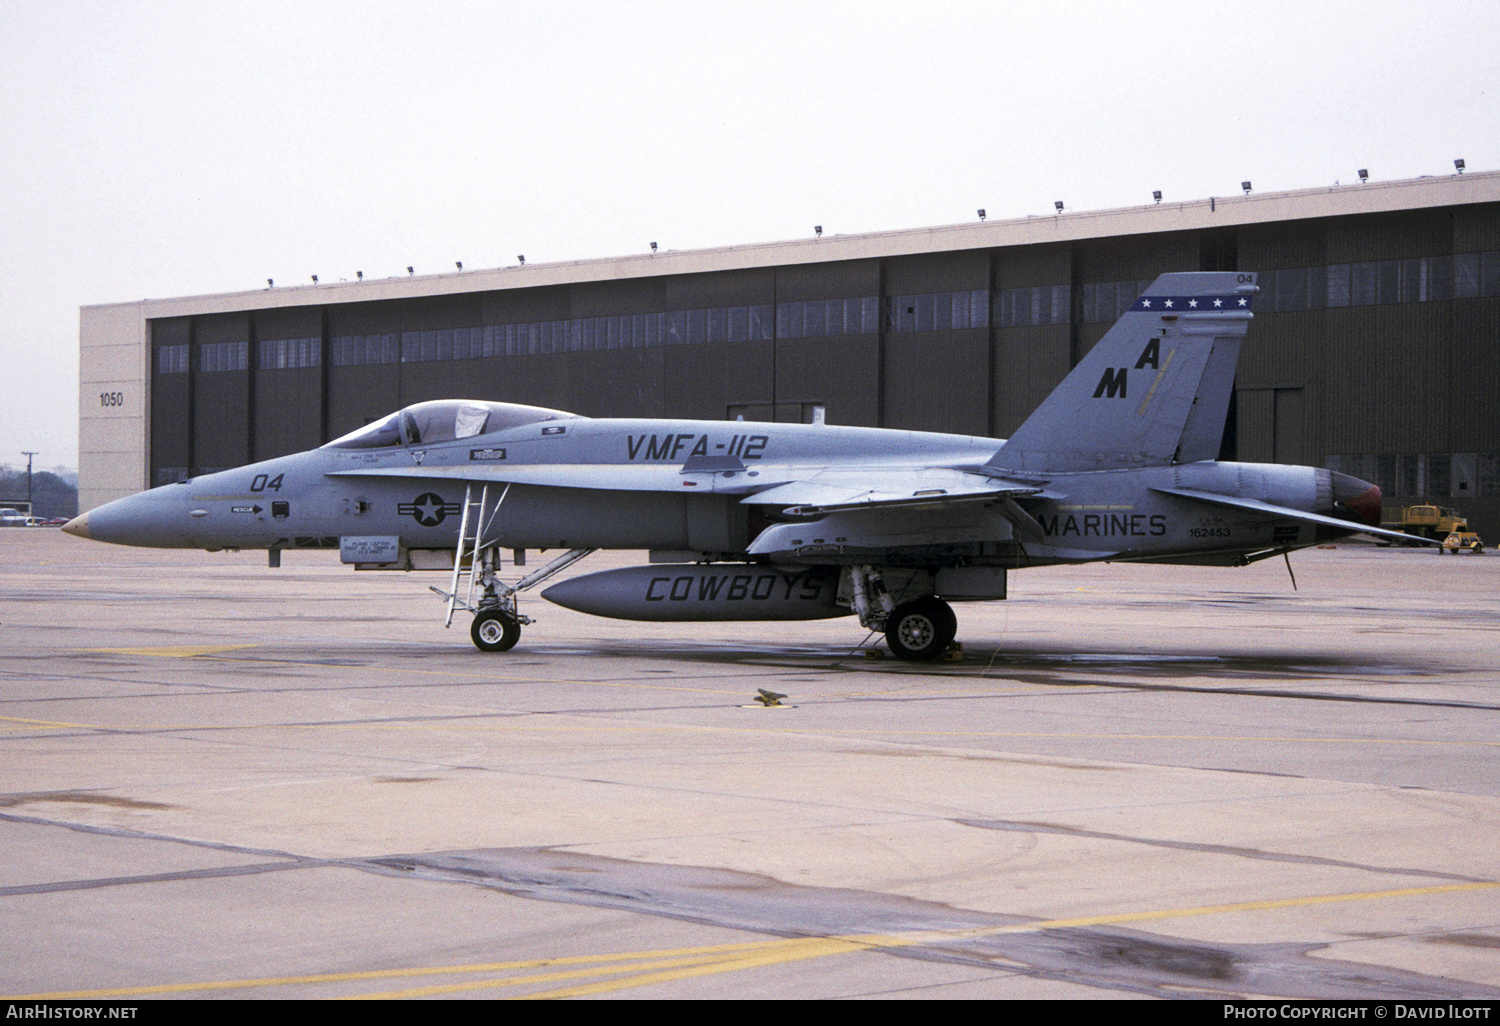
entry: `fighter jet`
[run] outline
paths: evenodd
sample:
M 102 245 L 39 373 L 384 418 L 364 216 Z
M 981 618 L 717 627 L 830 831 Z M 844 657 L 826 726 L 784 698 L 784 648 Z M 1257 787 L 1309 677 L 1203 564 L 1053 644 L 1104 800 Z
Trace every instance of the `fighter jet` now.
M 531 618 L 519 612 L 517 596 L 597 549 L 648 550 L 650 563 L 570 578 L 543 590 L 543 599 L 594 615 L 653 621 L 797 620 L 852 615 L 906 660 L 933 660 L 950 648 L 958 626 L 951 602 L 1004 599 L 1010 570 L 1098 561 L 1237 566 L 1357 532 L 1411 539 L 1379 528 L 1382 494 L 1373 484 L 1317 467 L 1217 462 L 1242 340 L 1254 313 L 1255 274 L 1188 271 L 1160 276 L 1009 439 L 813 424 L 589 418 L 551 409 L 479 400 L 440 400 L 412 405 L 315 449 L 142 492 L 87 512 L 63 527 L 70 535 L 126 545 L 267 550 L 273 567 L 285 548 L 335 548 L 357 568 L 447 570 L 447 623 L 460 609 L 473 614 L 471 637 L 481 651 L 509 651 Z M 527 550 L 564 550 L 547 565 L 507 583 L 506 564 L 523 568 Z

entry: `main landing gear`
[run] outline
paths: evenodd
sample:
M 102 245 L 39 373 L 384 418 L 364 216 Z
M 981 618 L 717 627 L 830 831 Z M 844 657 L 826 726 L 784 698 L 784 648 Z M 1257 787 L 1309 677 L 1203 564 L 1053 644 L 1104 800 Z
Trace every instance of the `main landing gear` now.
M 942 655 L 954 641 L 957 628 L 957 618 L 949 604 L 930 594 L 899 604 L 887 592 L 879 574 L 869 566 L 847 568 L 849 598 L 862 626 L 874 631 L 883 631 L 891 652 L 899 658 L 908 661 L 931 661 Z
M 885 636 L 892 653 L 903 660 L 914 661 L 929 661 L 937 658 L 948 649 L 956 636 L 957 618 L 950 605 L 934 596 L 925 597 L 899 605 L 886 617 Z

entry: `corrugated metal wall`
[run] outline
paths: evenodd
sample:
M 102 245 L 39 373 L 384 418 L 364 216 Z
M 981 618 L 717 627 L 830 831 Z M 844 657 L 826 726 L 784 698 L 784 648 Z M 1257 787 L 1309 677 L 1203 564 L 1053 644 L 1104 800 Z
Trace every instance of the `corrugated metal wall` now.
M 802 420 L 823 405 L 831 422 L 1005 436 L 1013 431 L 1113 322 L 1084 303 L 1099 288 L 1113 296 L 1167 271 L 1192 268 L 1256 270 L 1268 284 L 1277 273 L 1313 269 L 1305 303 L 1292 292 L 1263 296 L 1240 363 L 1231 435 L 1240 459 L 1321 464 L 1341 458 L 1389 468 L 1431 453 L 1434 469 L 1461 453 L 1460 467 L 1500 453 L 1500 295 L 1336 305 L 1315 294 L 1332 268 L 1500 251 L 1500 205 L 1486 205 L 1017 247 L 465 294 L 434 299 L 346 304 L 152 321 L 152 348 L 187 347 L 163 362 L 153 359 L 151 457 L 155 480 L 309 448 L 413 401 L 461 395 L 558 407 L 587 415 Z M 767 334 L 676 345 L 656 339 L 616 348 L 588 348 L 563 340 L 511 356 L 348 363 L 333 359 L 337 339 L 611 318 L 721 308 L 755 308 Z M 761 312 L 834 300 L 877 301 L 880 315 L 845 331 L 773 332 Z M 966 327 L 920 324 L 903 306 L 966 293 L 989 297 Z M 301 363 L 262 367 L 258 344 L 281 339 L 303 343 Z M 1482 520 L 1500 514 L 1500 500 L 1462 495 Z M 223 370 L 222 347 L 245 344 L 247 364 Z M 1040 298 L 1018 316 L 1018 289 Z M 1417 479 L 1392 472 L 1391 484 Z M 1422 481 L 1446 480 L 1436 469 Z

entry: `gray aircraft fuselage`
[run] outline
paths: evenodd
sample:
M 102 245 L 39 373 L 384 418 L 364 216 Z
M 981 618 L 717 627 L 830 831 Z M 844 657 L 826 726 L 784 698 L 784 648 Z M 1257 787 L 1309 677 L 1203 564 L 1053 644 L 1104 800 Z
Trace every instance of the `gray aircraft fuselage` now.
M 562 417 L 461 439 L 377 448 L 320 448 L 164 486 L 87 513 L 87 537 L 116 543 L 205 549 L 335 547 L 343 536 L 395 536 L 408 549 L 452 549 L 465 490 L 456 472 L 480 465 L 571 467 L 606 475 L 620 468 L 658 471 L 648 491 L 512 483 L 492 522 L 492 539 L 511 549 L 603 548 L 683 551 L 749 559 L 754 534 L 782 517 L 780 509 L 754 505 L 755 492 L 827 468 L 879 477 L 883 470 L 916 466 L 958 469 L 982 479 L 984 465 L 1002 443 L 992 438 L 819 425 Z M 1027 506 L 1042 532 L 1032 540 L 1020 539 L 1010 520 L 983 505 L 906 513 L 920 536 L 939 535 L 954 554 L 932 557 L 935 565 L 982 561 L 1013 567 L 1106 559 L 1159 559 L 1240 553 L 1313 544 L 1317 525 L 1287 523 L 1253 511 L 1212 507 L 1152 490 L 1159 487 L 1184 487 L 1251 498 L 1312 513 L 1334 514 L 1335 475 L 1324 469 L 1280 465 L 1200 462 L 1174 466 L 1029 476 L 1044 488 Z M 867 561 L 874 554 L 827 531 L 755 557 L 791 563 Z M 745 470 L 680 472 L 693 451 L 712 455 L 731 450 Z M 398 469 L 404 477 L 364 475 Z
M 88 512 L 64 528 L 72 534 L 125 545 L 271 549 L 339 546 L 346 563 L 415 569 L 417 553 L 450 554 L 449 618 L 459 606 L 474 612 L 473 639 L 482 650 L 504 651 L 525 623 L 514 597 L 596 548 L 651 550 L 652 567 L 623 568 L 566 580 L 542 593 L 551 601 L 588 612 L 637 619 L 799 619 L 855 613 L 905 659 L 935 659 L 953 639 L 957 621 L 948 601 L 1004 598 L 1006 572 L 1025 567 L 1100 560 L 1239 565 L 1356 532 L 1380 534 L 1380 491 L 1368 482 L 1321 468 L 1217 461 L 1242 341 L 1253 314 L 1255 275 L 1241 272 L 1186 272 L 1160 275 L 1008 440 L 872 428 L 744 422 L 585 418 L 555 410 L 486 401 L 444 400 L 415 404 L 318 448 L 144 492 Z M 501 551 L 570 550 L 512 586 L 499 579 Z M 457 597 L 465 572 L 481 592 L 477 601 Z

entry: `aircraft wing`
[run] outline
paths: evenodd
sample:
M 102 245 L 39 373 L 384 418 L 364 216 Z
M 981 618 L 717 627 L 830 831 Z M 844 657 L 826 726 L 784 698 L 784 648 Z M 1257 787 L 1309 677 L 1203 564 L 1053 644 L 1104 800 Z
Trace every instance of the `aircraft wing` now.
M 1152 489 L 1157 492 L 1226 507 L 1335 528 L 1352 533 L 1360 533 L 1400 542 L 1439 545 L 1441 541 L 1367 525 L 1362 523 L 1276 505 L 1252 498 L 1225 495 L 1191 489 L 1157 487 Z
M 984 541 L 1002 536 L 1007 519 L 1025 537 L 1041 539 L 1044 529 L 1013 498 L 1042 494 L 1041 485 L 943 468 L 914 469 L 867 467 L 824 471 L 743 498 L 740 502 L 782 507 L 783 513 L 805 519 L 770 526 L 757 535 L 748 549 L 751 554 L 815 563 L 828 554 L 846 556 L 861 550 L 884 551 Z
M 1009 496 L 1039 494 L 1042 490 L 1039 486 L 990 478 L 978 478 L 972 473 L 943 469 L 900 469 L 879 467 L 848 470 L 819 471 L 747 496 L 740 502 L 783 507 L 785 513 L 794 516 L 813 516 L 831 513 L 879 508 L 904 508 L 994 501 Z

